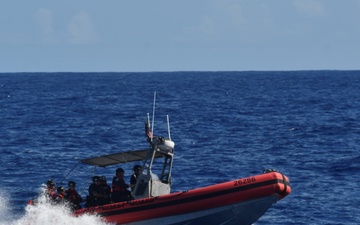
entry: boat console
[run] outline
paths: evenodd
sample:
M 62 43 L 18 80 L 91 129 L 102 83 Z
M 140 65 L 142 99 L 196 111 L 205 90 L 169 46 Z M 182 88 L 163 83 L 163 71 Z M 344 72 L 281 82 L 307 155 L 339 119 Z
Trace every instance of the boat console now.
M 155 137 L 151 144 L 149 151 L 143 164 L 142 171 L 139 176 L 136 184 L 132 193 L 132 195 L 135 199 L 151 197 L 164 195 L 170 193 L 171 189 L 171 174 L 173 162 L 174 142 L 168 139 Z

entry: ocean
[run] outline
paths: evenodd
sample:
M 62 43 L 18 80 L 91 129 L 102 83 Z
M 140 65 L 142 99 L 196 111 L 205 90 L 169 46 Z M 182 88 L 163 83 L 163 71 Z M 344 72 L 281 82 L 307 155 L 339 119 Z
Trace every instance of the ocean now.
M 136 73 L 0 73 L 0 154 L 0 225 L 91 224 L 104 224 L 93 215 L 85 218 L 74 218 L 60 210 L 42 206 L 28 207 L 26 201 L 37 197 L 41 186 L 51 178 L 59 185 L 66 185 L 69 180 L 76 181 L 78 190 L 85 198 L 90 175 L 105 175 L 110 181 L 115 172 L 116 166 L 96 170 L 80 164 L 74 169 L 80 159 L 100 155 L 145 148 L 147 144 L 144 132 L 144 123 L 147 113 L 152 115 L 154 91 L 156 94 L 156 106 L 154 126 L 154 135 L 167 136 L 166 114 L 170 117 L 171 136 L 175 144 L 175 152 L 172 191 L 182 191 L 258 174 L 267 168 L 274 168 L 288 176 L 292 187 L 292 193 L 271 207 L 255 224 L 304 224 L 327 225 L 346 224 L 351 225 L 360 224 L 360 71 L 313 71 L 263 72 L 250 71 L 246 72 L 160 72 Z M 129 163 L 122 166 L 125 170 L 125 179 L 129 180 L 134 164 Z

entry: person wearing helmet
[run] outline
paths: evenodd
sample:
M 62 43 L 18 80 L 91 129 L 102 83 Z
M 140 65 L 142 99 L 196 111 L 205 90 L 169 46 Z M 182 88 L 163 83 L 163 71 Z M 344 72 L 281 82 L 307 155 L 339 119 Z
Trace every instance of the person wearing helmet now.
M 71 208 L 74 210 L 81 209 L 81 205 L 80 204 L 83 200 L 81 196 L 80 196 L 76 190 L 76 183 L 73 181 L 69 181 L 68 184 L 68 189 L 66 191 L 65 199 L 67 199 L 70 203 Z
M 57 188 L 57 192 L 53 197 L 53 202 L 58 204 L 60 203 L 64 203 L 65 201 L 64 197 L 65 198 L 66 191 L 64 187 L 61 186 Z
M 132 191 L 134 190 L 138 177 L 142 168 L 140 165 L 135 165 L 133 168 L 134 173 L 131 175 L 130 180 L 130 186 Z
M 89 194 L 87 197 L 86 203 L 86 207 L 90 207 L 94 206 L 103 205 L 105 201 L 105 194 L 103 189 L 101 185 L 101 181 L 99 176 L 94 176 L 92 180 L 93 180 L 93 182 L 89 187 L 88 192 L 89 190 Z
M 101 176 L 100 178 L 101 182 L 101 185 L 103 189 L 105 195 L 104 204 L 109 204 L 111 201 L 111 188 L 107 183 L 107 178 L 105 176 Z
M 124 178 L 124 171 L 121 167 L 116 170 L 116 174 L 113 178 L 112 183 L 112 200 L 113 202 L 117 202 L 126 201 L 131 199 L 131 192 L 126 189 L 129 188 L 129 185 L 125 183 Z
M 55 182 L 52 180 L 48 180 L 47 183 L 47 189 L 45 190 L 45 194 L 48 198 L 53 199 L 56 194 L 55 190 L 56 186 Z

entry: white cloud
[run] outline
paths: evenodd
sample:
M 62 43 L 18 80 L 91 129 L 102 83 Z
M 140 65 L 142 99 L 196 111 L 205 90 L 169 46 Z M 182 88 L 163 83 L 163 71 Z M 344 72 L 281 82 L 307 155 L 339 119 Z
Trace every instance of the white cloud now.
M 200 33 L 198 34 L 204 35 L 210 38 L 217 36 L 216 25 L 214 20 L 213 17 L 212 17 L 208 15 L 203 15 L 205 16 L 202 16 L 201 20 L 198 26 L 199 27 L 194 28 L 195 32 L 196 30 Z
M 326 9 L 324 5 L 318 1 L 314 0 L 294 0 L 293 3 L 295 7 L 300 13 L 304 13 L 308 16 L 315 17 L 320 17 L 325 15 L 326 13 Z
M 97 37 L 93 24 L 92 20 L 90 16 L 87 12 L 83 11 L 82 11 L 73 17 L 68 26 L 68 30 L 70 35 L 70 39 L 72 43 L 77 44 L 90 44 L 96 42 L 98 38 Z
M 225 39 L 233 37 L 240 30 L 245 26 L 247 22 L 244 17 L 242 4 L 237 0 L 227 0 L 225 1 L 214 1 L 207 7 L 199 11 L 199 15 L 194 16 L 194 22 L 188 26 L 183 29 L 184 33 L 183 32 L 184 36 L 191 40 L 211 41 L 222 41 Z
M 40 32 L 41 40 L 42 40 L 48 43 L 54 42 L 56 39 L 54 34 L 53 19 L 53 13 L 51 10 L 43 8 L 41 8 L 36 12 L 35 17 L 36 23 L 40 30 Z
M 243 25 L 246 21 L 245 21 L 243 13 L 243 8 L 240 4 L 240 3 L 236 1 L 234 2 L 229 2 L 229 5 L 226 5 L 224 8 L 224 15 L 226 15 L 228 16 L 230 20 L 229 22 L 233 23 L 235 25 L 239 25 L 239 26 Z

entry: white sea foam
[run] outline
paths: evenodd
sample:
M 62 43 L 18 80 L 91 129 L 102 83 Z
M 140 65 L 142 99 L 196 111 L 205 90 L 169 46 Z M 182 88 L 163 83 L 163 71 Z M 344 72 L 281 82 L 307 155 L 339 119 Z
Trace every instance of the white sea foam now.
M 0 225 L 59 225 L 69 224 L 84 225 L 109 225 L 102 221 L 100 217 L 93 215 L 85 215 L 78 217 L 74 217 L 69 209 L 62 205 L 53 205 L 47 202 L 44 196 L 40 196 L 37 200 L 37 205 L 30 205 L 26 206 L 25 210 L 25 214 L 19 218 L 14 218 L 9 207 L 9 202 L 0 191 Z
M 4 195 L 2 191 L 0 191 L 0 225 L 6 224 L 6 220 L 7 222 L 9 219 L 9 205 L 8 200 Z

